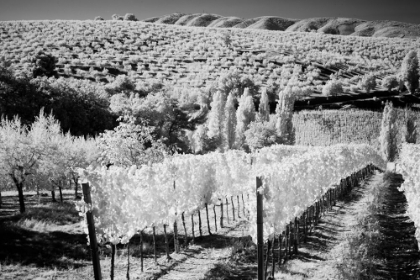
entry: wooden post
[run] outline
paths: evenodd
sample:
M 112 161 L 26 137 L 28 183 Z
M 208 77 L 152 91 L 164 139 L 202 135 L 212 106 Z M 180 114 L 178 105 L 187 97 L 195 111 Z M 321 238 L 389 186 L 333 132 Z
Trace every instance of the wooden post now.
M 215 230 L 217 233 L 218 228 L 217 230 L 217 217 L 216 210 L 216 206 L 214 203 L 213 207 L 214 217 Z
M 224 218 L 223 211 L 223 202 L 221 199 L 221 206 L 220 204 L 221 208 L 221 212 L 220 223 L 220 227 L 223 228 L 224 227 L 223 222 L 223 216 Z
M 246 217 L 245 209 L 245 205 L 244 196 L 242 193 L 243 210 L 243 216 Z
M 232 210 L 233 221 L 236 221 L 235 216 L 235 211 L 233 199 L 233 196 L 231 196 Z
M 282 257 L 281 259 L 282 255 L 281 253 L 282 249 L 282 240 L 283 242 L 282 238 L 283 240 L 282 236 L 282 232 L 279 236 L 278 241 L 279 239 L 279 248 L 278 259 L 279 267 L 282 263 Z
M 238 210 L 238 219 L 242 218 L 240 216 L 240 207 L 239 196 L 237 196 L 237 204 L 238 208 L 237 206 Z
M 271 274 L 273 275 L 271 275 L 274 280 L 275 263 L 275 254 L 274 250 L 275 240 L 275 235 L 273 235 L 272 246 L 271 250 L 272 250 L 271 254 L 272 258 L 272 269 L 271 273 L 272 272 Z
M 101 280 L 102 278 L 101 274 L 100 261 L 98 251 L 98 247 L 96 237 L 93 215 L 91 211 L 87 211 L 86 213 L 86 217 L 88 225 L 88 229 L 90 245 L 91 248 L 92 260 L 94 270 L 94 274 L 95 280 Z M 91 204 L 92 203 L 91 199 L 90 188 L 88 183 L 83 183 L 82 185 L 84 198 L 84 202 L 87 204 Z
M 202 228 L 201 215 L 200 210 L 198 210 L 199 224 L 199 229 L 200 237 L 202 237 Z
M 263 245 L 264 247 L 263 238 L 263 198 L 262 194 L 257 190 L 261 187 L 262 187 L 262 181 L 260 177 L 256 177 L 256 184 L 257 206 L 257 246 L 258 250 L 257 254 L 258 264 L 258 280 L 265 280 L 264 273 L 264 258 Z
M 295 221 L 295 235 L 294 242 L 295 240 L 294 245 L 295 245 L 294 248 L 294 253 L 296 254 L 298 253 L 299 239 L 299 227 L 300 225 L 299 220 L 296 216 Z
M 187 247 L 188 243 L 188 239 L 186 227 L 184 213 L 183 211 L 182 216 L 182 220 L 184 232 L 185 235 L 184 240 L 184 246 Z
M 272 245 L 270 239 L 268 239 L 267 243 L 268 243 L 265 259 L 265 266 L 264 275 L 267 275 L 268 265 L 269 261 L 269 257 L 271 246 Z
M 144 266 L 143 251 L 143 232 L 141 229 L 139 233 L 140 237 L 140 250 L 141 272 L 145 271 L 144 270 Z
M 167 235 L 167 231 L 166 229 L 167 225 L 166 224 L 162 225 L 164 226 L 164 230 L 165 244 L 165 248 L 166 252 L 167 260 L 171 259 L 169 253 L 169 244 Z M 142 254 L 142 251 L 141 252 Z
M 155 264 L 157 263 L 157 259 L 156 246 L 156 235 L 155 226 L 153 226 L 153 239 L 154 255 L 154 260 Z
M 192 212 L 191 217 L 192 232 L 192 244 L 194 244 L 195 240 L 194 225 L 194 220 L 193 215 L 194 215 Z
M 206 212 L 207 222 L 208 231 L 209 235 L 212 235 L 210 225 L 209 218 L 208 209 L 208 205 L 209 204 L 205 203 Z
M 116 245 L 111 243 L 111 262 L 110 279 L 113 280 L 114 280 L 114 273 L 115 261 L 116 249 Z
M 227 197 L 226 198 L 226 211 L 227 223 L 229 223 L 229 219 L 228 206 L 229 205 Z
M 175 253 L 179 253 L 180 250 L 179 249 L 178 231 L 177 228 L 177 222 L 175 221 L 173 225 L 174 244 L 174 249 Z

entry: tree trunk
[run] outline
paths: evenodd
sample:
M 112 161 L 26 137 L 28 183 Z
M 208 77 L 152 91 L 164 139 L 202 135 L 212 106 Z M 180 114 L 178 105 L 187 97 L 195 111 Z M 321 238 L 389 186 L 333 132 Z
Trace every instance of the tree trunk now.
M 21 182 L 19 182 L 15 176 L 11 175 L 11 177 L 14 182 L 16 186 L 18 191 L 18 195 L 20 207 L 20 213 L 24 213 L 26 209 L 25 208 L 24 198 L 23 191 L 23 181 Z
M 62 189 L 62 185 L 60 182 L 58 186 L 59 187 L 60 199 L 61 203 L 63 203 L 63 198 Z
M 51 190 L 52 200 L 52 202 L 57 202 L 55 196 L 55 191 L 53 190 Z
M 2 200 L 1 191 L 0 189 L 0 209 L 2 205 Z

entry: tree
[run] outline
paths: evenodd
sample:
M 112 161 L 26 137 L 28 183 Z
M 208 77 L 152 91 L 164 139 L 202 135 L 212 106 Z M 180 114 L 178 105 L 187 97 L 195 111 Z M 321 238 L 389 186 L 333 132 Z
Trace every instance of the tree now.
M 213 99 L 210 106 L 211 107 L 210 111 L 208 115 L 208 137 L 210 138 L 214 138 L 221 143 L 222 141 L 222 135 L 224 116 L 225 102 L 224 97 L 221 91 L 218 91 L 213 95 Z
M 246 143 L 251 150 L 254 151 L 263 147 L 272 145 L 278 143 L 279 141 L 277 133 L 275 126 L 275 122 L 266 121 L 264 122 L 259 122 L 255 121 L 250 123 L 248 130 L 245 133 Z
M 255 120 L 255 106 L 251 95 L 248 88 L 246 88 L 239 102 L 239 106 L 236 112 L 237 125 L 236 126 L 236 135 L 235 144 L 237 148 L 244 148 L 246 151 L 248 148 L 245 144 L 245 132 L 248 128 L 248 126 L 251 122 Z
M 93 19 L 96 21 L 104 21 L 104 18 L 100 16 L 98 16 Z
M 269 121 L 270 110 L 269 103 L 269 99 L 268 97 L 266 88 L 263 88 L 261 94 L 258 112 L 258 119 L 263 122 Z
M 117 14 L 113 14 L 115 15 L 112 15 L 112 20 L 123 20 L 125 19 L 121 16 Z
M 389 75 L 391 76 L 386 76 L 382 81 L 381 85 L 389 91 L 390 91 L 395 88 L 399 86 L 399 83 L 397 77 L 394 75 Z
M 224 114 L 223 131 L 223 140 L 224 150 L 228 150 L 233 148 L 235 141 L 236 118 L 235 99 L 233 93 L 230 93 L 228 97 L 226 102 Z
M 377 85 L 376 81 L 376 77 L 374 75 L 370 74 L 369 75 L 365 75 L 359 83 L 359 87 L 360 89 L 364 89 L 367 93 L 370 93 L 371 90 L 375 89 Z
M 329 80 L 325 85 L 322 90 L 322 94 L 325 96 L 336 96 L 343 93 L 343 87 L 341 82 L 337 80 Z
M 294 103 L 297 95 L 298 95 L 297 91 L 292 87 L 289 84 L 284 90 L 279 92 L 279 98 L 278 103 L 276 109 L 276 128 L 278 135 L 280 138 L 281 143 L 290 145 L 294 144 L 294 129 L 292 120 L 293 120 Z
M 61 133 L 60 125 L 56 119 L 51 115 L 45 116 L 42 110 L 30 128 L 22 124 L 18 116 L 11 120 L 2 118 L 0 125 L 0 157 L 3 168 L 16 186 L 18 192 L 20 208 L 21 213 L 25 212 L 25 206 L 23 192 L 25 183 L 29 177 L 38 174 L 40 164 L 49 156 L 51 139 Z
M 403 82 L 407 89 L 412 95 L 419 86 L 419 64 L 417 55 L 416 51 L 411 51 L 406 54 L 406 55 L 402 62 L 399 74 L 399 79 Z
M 135 16 L 134 14 L 128 13 L 124 16 L 124 20 L 127 21 L 138 21 L 138 20 Z
M 393 107 L 392 103 L 387 102 L 384 108 L 383 114 L 380 134 L 379 138 L 380 146 L 380 151 L 384 160 L 390 162 L 394 162 L 398 153 L 397 140 L 398 129 L 396 125 L 397 114 Z
M 160 139 L 156 141 L 153 137 L 153 127 L 147 125 L 145 122 L 137 124 L 135 118 L 131 116 L 127 116 L 120 119 L 121 121 L 119 125 L 113 130 L 107 130 L 98 137 L 98 145 L 101 155 L 99 160 L 106 164 L 110 164 L 127 167 L 134 165 L 140 167 L 141 165 L 150 163 L 161 162 L 169 152 L 167 148 Z
M 406 108 L 404 113 L 404 120 L 403 137 L 402 141 L 408 143 L 412 144 L 416 144 L 417 140 L 417 124 L 410 111 Z

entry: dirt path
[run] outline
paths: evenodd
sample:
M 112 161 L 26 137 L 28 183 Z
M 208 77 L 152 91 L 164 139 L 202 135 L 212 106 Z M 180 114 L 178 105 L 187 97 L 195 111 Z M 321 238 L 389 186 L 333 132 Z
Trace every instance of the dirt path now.
M 323 217 L 312 235 L 308 238 L 308 242 L 299 249 L 299 254 L 281 268 L 280 272 L 276 273 L 275 279 L 357 279 L 348 275 L 343 278 L 343 273 L 346 262 L 344 254 L 347 258 L 352 249 L 348 245 L 355 240 L 356 235 L 357 242 L 364 239 L 363 234 L 369 234 L 368 229 L 355 234 L 357 228 L 360 229 L 361 219 L 370 219 L 368 208 L 374 205 L 373 200 L 378 199 L 373 190 L 381 184 L 384 191 L 379 208 L 380 209 L 373 222 L 378 229 L 377 236 L 381 236 L 379 242 L 372 247 L 355 247 L 369 250 L 369 254 L 374 256 L 371 261 L 372 269 L 370 273 L 379 279 L 419 279 L 420 260 L 417 242 L 414 237 L 414 225 L 405 214 L 406 204 L 405 195 L 396 189 L 403 183 L 400 175 L 392 175 L 386 179 L 387 183 L 384 184 L 384 174 L 375 174 L 353 190 L 343 201 L 339 201 L 335 207 Z M 354 267 L 354 272 L 361 268 Z M 350 264 L 345 269 L 349 270 Z
M 417 241 L 414 236 L 415 230 L 414 224 L 406 214 L 405 210 L 407 206 L 407 201 L 403 192 L 397 191 L 403 181 L 402 175 L 393 174 L 388 177 L 389 186 L 384 193 L 384 200 L 381 204 L 382 208 L 382 212 L 378 217 L 379 224 L 384 238 L 380 244 L 381 250 L 380 254 L 386 260 L 385 264 L 381 268 L 382 276 L 388 279 L 420 279 L 420 255 Z
M 171 256 L 172 260 L 168 262 L 165 257 L 159 258 L 158 265 L 149 268 L 145 273 L 153 276 L 146 278 L 151 279 L 171 280 L 172 279 L 208 279 L 207 274 L 210 271 L 219 263 L 224 261 L 231 256 L 232 246 L 236 242 L 240 240 L 247 239 L 246 234 L 247 223 L 245 219 L 226 226 L 214 234 L 196 238 L 195 243 L 182 251 L 178 254 L 174 253 Z

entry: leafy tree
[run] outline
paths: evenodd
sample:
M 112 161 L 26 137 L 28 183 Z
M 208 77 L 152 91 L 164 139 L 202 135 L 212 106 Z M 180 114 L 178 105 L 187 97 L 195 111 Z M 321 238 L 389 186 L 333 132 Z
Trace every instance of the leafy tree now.
M 223 128 L 224 114 L 225 102 L 223 94 L 221 91 L 217 91 L 213 96 L 213 100 L 210 106 L 211 106 L 210 113 L 209 111 L 208 118 L 208 137 L 210 138 L 214 138 L 221 143 L 222 141 L 222 132 Z
M 322 90 L 322 94 L 325 96 L 336 96 L 343 93 L 343 87 L 341 82 L 337 80 L 333 79 L 335 80 L 331 80 L 326 83 Z
M 135 16 L 134 14 L 128 13 L 124 16 L 124 20 L 127 21 L 138 21 L 138 20 Z
M 244 148 L 246 151 L 248 148 L 245 144 L 245 132 L 248 128 L 248 126 L 251 122 L 255 120 L 255 107 L 252 96 L 249 92 L 249 89 L 245 89 L 245 91 L 241 98 L 239 102 L 239 106 L 236 112 L 236 117 L 237 121 L 236 130 L 235 137 L 236 135 L 235 144 L 237 148 Z
M 415 120 L 410 111 L 406 107 L 404 117 L 403 138 L 403 142 L 414 144 L 416 144 L 417 140 L 417 124 Z
M 379 138 L 380 146 L 380 151 L 384 160 L 390 162 L 394 162 L 396 158 L 398 153 L 397 140 L 398 129 L 396 125 L 397 114 L 393 107 L 392 103 L 387 102 L 384 108 L 383 114 L 380 134 Z
M 29 176 L 38 174 L 40 164 L 47 160 L 50 153 L 50 144 L 52 139 L 61 133 L 60 125 L 52 115 L 46 116 L 45 116 L 42 110 L 30 128 L 22 124 L 18 116 L 11 120 L 2 118 L 0 125 L 0 155 L 2 167 L 10 177 L 17 189 L 19 198 L 20 210 L 21 213 L 25 212 L 25 206 L 23 192 L 25 184 Z
M 58 74 L 56 70 L 55 71 L 56 63 L 56 58 L 50 54 L 44 53 L 46 52 L 41 51 L 36 54 L 32 61 L 34 65 L 33 74 L 31 75 L 35 78 L 41 76 L 51 77 L 55 77 L 58 78 Z
M 235 98 L 232 92 L 228 96 L 225 107 L 224 115 L 223 128 L 223 140 L 224 150 L 232 149 L 234 145 L 235 141 L 236 119 Z
M 391 76 L 386 76 L 382 81 L 382 87 L 386 88 L 389 92 L 390 91 L 395 88 L 399 86 L 399 83 L 397 77 L 393 75 L 389 75 Z
M 294 144 L 294 130 L 292 121 L 293 117 L 294 104 L 296 97 L 298 94 L 297 90 L 292 87 L 293 86 L 288 85 L 284 90 L 279 92 L 279 98 L 276 110 L 276 128 L 278 135 L 280 138 L 281 143 L 290 145 Z
M 112 15 L 112 20 L 121 20 L 121 21 L 125 19 L 121 16 L 117 14 L 113 14 L 115 15 Z
M 255 121 L 250 123 L 248 130 L 245 133 L 246 143 L 251 150 L 254 151 L 263 147 L 272 145 L 278 143 L 279 141 L 277 133 L 275 126 L 275 122 L 266 121 L 262 122 L 258 121 Z
M 137 124 L 135 118 L 131 116 L 122 117 L 120 124 L 113 130 L 107 130 L 98 137 L 98 145 L 101 155 L 99 160 L 106 164 L 111 164 L 128 167 L 134 165 L 138 167 L 144 164 L 159 162 L 170 152 L 160 139 L 155 140 L 153 136 L 153 127 L 149 126 L 145 123 Z
M 399 74 L 399 79 L 403 82 L 407 89 L 412 95 L 419 86 L 419 64 L 417 55 L 416 51 L 411 51 L 406 54 L 406 55 L 402 62 Z
M 375 89 L 377 85 L 376 81 L 376 77 L 374 75 L 370 74 L 369 75 L 365 75 L 359 83 L 359 87 L 360 89 L 364 89 L 367 93 L 370 93 L 371 90 Z
M 267 90 L 264 88 L 263 87 L 260 99 L 258 114 L 258 116 L 259 120 L 265 122 L 269 120 L 270 110 L 269 103 L 269 99 L 267 94 Z

